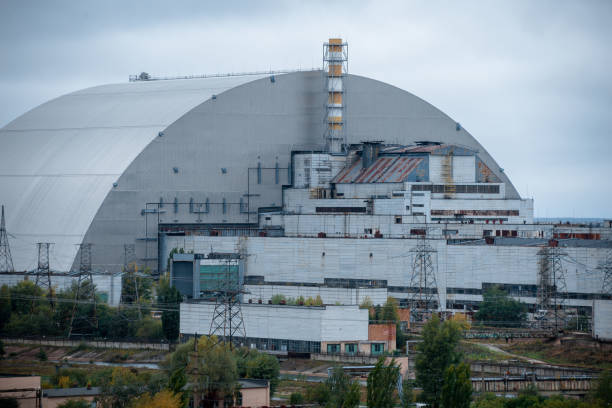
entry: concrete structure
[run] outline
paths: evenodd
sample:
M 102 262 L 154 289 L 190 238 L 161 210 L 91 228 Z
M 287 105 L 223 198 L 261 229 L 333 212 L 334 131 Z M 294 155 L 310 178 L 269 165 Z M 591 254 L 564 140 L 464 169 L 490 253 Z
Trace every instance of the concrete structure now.
M 612 300 L 593 300 L 593 318 L 592 329 L 594 338 L 603 341 L 612 342 Z
M 297 352 L 359 355 L 376 355 L 395 350 L 395 325 L 384 324 L 378 325 L 369 325 L 368 310 L 353 306 L 324 306 L 320 307 L 259 304 L 247 304 L 242 304 L 242 312 L 247 335 L 246 346 L 263 350 L 286 352 Z M 215 303 L 203 302 L 183 302 L 180 308 L 180 332 L 184 336 L 209 333 Z
M 90 88 L 57 98 L 34 109 L 0 129 L 0 202 L 5 205 L 15 268 L 20 271 L 35 267 L 35 242 L 52 242 L 51 269 L 64 272 L 77 269 L 76 244 L 91 243 L 95 273 L 121 273 L 125 245 L 135 245 L 139 267 L 166 273 L 170 254 L 181 248 L 193 254 L 193 260 L 174 258 L 173 281 L 186 297 L 197 298 L 214 294 L 213 282 L 227 263 L 213 253 L 233 254 L 239 282 L 245 284 L 244 302 L 264 303 L 275 294 L 307 297 L 320 295 L 326 304 L 356 305 L 368 297 L 377 305 L 391 295 L 406 303 L 419 291 L 412 283 L 416 243 L 425 239 L 431 250 L 437 307 L 442 310 L 468 311 L 477 307 L 487 286 L 500 285 L 535 310 L 542 247 L 555 237 L 564 249 L 563 259 L 566 305 L 591 310 L 593 299 L 612 299 L 612 293 L 602 289 L 602 278 L 612 246 L 612 227 L 539 224 L 533 222 L 533 200 L 521 198 L 503 168 L 489 155 L 484 147 L 457 122 L 415 95 L 375 80 L 346 73 L 346 44 L 335 38 L 325 45 L 324 70 L 300 72 L 155 81 L 146 80 Z M 108 297 L 113 304 L 115 285 L 111 279 Z
M 229 252 L 239 245 L 247 255 L 244 262 L 245 300 L 266 302 L 274 295 L 314 297 L 320 295 L 325 303 L 360 304 L 368 295 L 375 304 L 383 304 L 388 295 L 404 300 L 410 292 L 411 252 L 419 239 L 398 239 L 259 237 L 232 237 L 183 236 L 165 238 L 166 248 L 181 247 L 194 253 Z M 489 245 L 483 240 L 453 242 L 441 239 L 427 239 L 436 250 L 438 292 L 442 309 L 463 310 L 479 303 L 486 288 L 494 284 L 502 286 L 514 297 L 535 307 L 538 281 L 539 251 L 549 241 L 542 239 L 500 238 Z M 566 253 L 562 262 L 566 274 L 568 305 L 590 309 L 594 298 L 606 298 L 601 292 L 602 276 L 599 266 L 612 246 L 612 241 L 580 240 L 561 240 L 560 244 Z
M 43 389 L 43 408 L 55 408 L 70 401 L 85 401 L 90 403 L 93 408 L 97 405 L 94 401 L 96 397 L 102 395 L 102 387 L 75 387 L 77 388 Z
M 157 270 L 158 232 L 175 229 L 184 230 L 184 225 L 200 225 L 208 229 L 236 224 L 247 230 L 248 224 L 257 223 L 257 213 L 261 208 L 281 206 L 282 185 L 290 183 L 291 151 L 318 150 L 324 149 L 326 89 L 322 87 L 322 71 L 311 71 L 280 75 L 236 76 L 187 80 L 141 81 L 90 88 L 60 97 L 33 109 L 0 129 L 0 200 L 7 210 L 7 230 L 18 239 L 11 242 L 15 270 L 31 270 L 35 262 L 34 242 L 55 242 L 51 250 L 51 268 L 62 272 L 75 268 L 76 243 L 91 242 L 94 270 L 119 272 L 123 263 L 123 245 L 134 243 L 141 263 Z M 344 114 L 346 139 L 348 144 L 373 139 L 405 145 L 424 139 L 457 144 L 475 150 L 494 175 L 506 184 L 506 197 L 518 199 L 518 194 L 501 168 L 478 142 L 453 120 L 425 101 L 407 92 L 375 80 L 346 74 L 342 80 L 350 94 L 350 107 Z
M 41 376 L 31 376 L 29 377 L 10 377 L 0 378 L 0 398 L 13 398 L 17 400 L 20 408 L 42 408 L 42 399 Z

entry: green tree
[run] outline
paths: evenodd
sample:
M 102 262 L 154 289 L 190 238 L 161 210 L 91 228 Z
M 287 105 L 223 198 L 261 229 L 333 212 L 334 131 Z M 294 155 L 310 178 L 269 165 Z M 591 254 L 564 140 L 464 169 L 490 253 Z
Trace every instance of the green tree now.
M 389 365 L 385 365 L 385 358 L 380 356 L 374 368 L 370 373 L 367 380 L 367 405 L 371 408 L 390 408 L 394 407 L 397 401 L 395 390 L 397 386 L 400 373 L 400 369 L 393 358 Z
M 102 395 L 98 398 L 102 408 L 121 408 L 128 407 L 131 401 L 147 391 L 146 383 L 137 376 L 135 371 L 124 367 L 116 367 L 108 378 L 104 379 L 102 386 Z
M 318 404 L 320 406 L 326 406 L 329 401 L 330 397 L 330 391 L 326 383 L 318 383 L 312 387 L 308 388 L 306 394 L 306 400 L 309 402 Z
M 289 403 L 292 405 L 300 405 L 304 403 L 304 397 L 301 393 L 297 392 L 295 392 L 290 394 Z
M 0 289 L 0 329 L 1 331 L 10 320 L 12 310 L 11 301 L 11 293 L 9 288 L 7 285 L 3 285 Z
M 151 301 L 153 279 L 150 275 L 150 271 L 146 269 L 140 273 L 135 265 L 125 271 L 122 277 L 122 302 L 127 303 L 135 303 L 138 298 L 141 303 L 147 303 Z
M 27 280 L 18 282 L 15 286 L 10 288 L 10 294 L 12 309 L 13 313 L 24 314 L 30 314 L 40 301 L 40 299 L 43 295 L 42 289 L 34 284 L 34 282 Z
M 507 292 L 496 286 L 487 289 L 484 293 L 482 302 L 479 309 L 474 316 L 476 320 L 484 322 L 489 325 L 502 326 L 515 326 L 526 320 L 526 305 L 510 297 Z
M 270 381 L 270 394 L 273 395 L 279 385 L 280 365 L 277 358 L 268 354 L 259 352 L 256 350 L 250 350 L 245 348 L 235 350 L 237 361 L 238 372 L 240 377 L 258 379 L 265 379 Z
M 600 405 L 607 408 L 612 407 L 612 375 L 609 370 L 601 373 L 595 386 L 589 396 L 589 400 L 596 404 Z
M 358 382 L 352 380 L 344 371 L 341 367 L 336 367 L 333 371 L 331 376 L 327 379 L 326 384 L 329 391 L 329 398 L 326 404 L 326 408 L 353 408 L 358 407 L 360 400 L 360 388 Z
M 498 397 L 491 393 L 485 393 L 476 398 L 473 404 L 472 403 L 472 408 L 504 408 L 504 398 Z
M 163 338 L 164 334 L 162 324 L 159 320 L 156 320 L 148 316 L 147 316 L 137 322 L 135 334 L 136 337 L 149 340 L 155 340 Z
M 388 297 L 385 303 L 382 308 L 382 314 L 379 319 L 389 323 L 397 323 L 399 320 L 398 307 L 398 303 L 396 299 L 392 297 Z
M 78 399 L 80 400 L 70 400 L 64 403 L 57 406 L 57 408 L 89 408 L 91 407 L 91 403 L 83 399 Z
M 199 397 L 199 400 L 204 402 L 204 407 L 213 407 L 214 401 L 223 400 L 229 397 L 233 397 L 237 389 L 238 371 L 235 357 L 228 344 L 218 342 L 216 336 L 209 337 L 201 337 L 197 344 L 197 352 L 193 352 L 190 356 L 190 361 L 188 373 L 195 395 Z
M 417 345 L 418 354 L 416 360 L 416 381 L 422 388 L 421 398 L 434 408 L 439 408 L 442 388 L 444 381 L 444 375 L 445 371 L 450 365 L 460 363 L 461 354 L 456 350 L 461 336 L 461 331 L 459 326 L 456 322 L 450 321 L 441 322 L 438 316 L 434 315 L 430 321 L 424 325 L 423 332 L 423 341 Z
M 471 374 L 469 366 L 463 362 L 457 365 L 451 365 L 446 369 L 444 379 L 444 384 L 441 391 L 441 408 L 469 408 L 472 400 L 472 393 Z
M 182 299 L 182 296 L 176 287 L 172 286 L 168 278 L 165 277 L 160 279 L 157 289 L 157 303 L 163 306 L 163 308 L 161 320 L 162 320 L 162 328 L 164 335 L 168 340 L 173 341 L 177 339 L 179 335 L 179 328 L 180 314 L 179 310 Z
M 408 408 L 413 406 L 414 396 L 414 390 L 413 383 L 408 380 L 404 380 L 402 384 L 401 407 L 404 408 Z

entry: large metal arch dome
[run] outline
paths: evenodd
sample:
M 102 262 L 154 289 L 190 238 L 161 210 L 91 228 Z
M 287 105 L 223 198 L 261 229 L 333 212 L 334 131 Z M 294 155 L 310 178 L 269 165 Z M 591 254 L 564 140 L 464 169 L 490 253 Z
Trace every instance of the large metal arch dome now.
M 181 204 L 177 212 L 173 203 L 210 202 L 209 211 L 198 213 L 199 223 L 237 223 L 256 222 L 251 213 L 259 207 L 280 205 L 281 185 L 285 184 L 291 149 L 315 148 L 323 144 L 325 91 L 321 71 L 309 71 L 274 76 L 254 76 L 139 82 L 100 86 L 72 93 L 42 104 L 0 129 L 0 140 L 5 148 L 0 151 L 0 201 L 7 206 L 7 229 L 15 236 L 11 240 L 15 268 L 19 271 L 35 267 L 35 242 L 55 242 L 51 260 L 53 270 L 69 270 L 76 265 L 76 244 L 83 242 L 93 243 L 93 269 L 112 272 L 122 270 L 124 244 L 152 241 L 147 230 L 147 203 L 165 203 L 163 212 L 155 214 L 155 223 L 194 223 L 194 213 Z M 420 139 L 464 145 L 476 149 L 489 168 L 506 183 L 506 198 L 518 198 L 518 193 L 483 146 L 455 121 L 430 104 L 410 93 L 385 83 L 350 74 L 347 79 L 347 136 L 350 143 L 374 139 L 392 143 L 408 144 Z M 248 174 L 259 166 L 268 170 L 261 183 L 256 183 Z M 140 258 L 151 256 L 140 251 Z

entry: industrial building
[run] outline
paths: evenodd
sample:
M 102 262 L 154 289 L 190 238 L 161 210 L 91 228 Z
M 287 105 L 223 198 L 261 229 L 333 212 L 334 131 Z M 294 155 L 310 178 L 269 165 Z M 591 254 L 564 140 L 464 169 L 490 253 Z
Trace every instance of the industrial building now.
M 137 264 L 155 274 L 170 272 L 177 287 L 192 301 L 214 297 L 215 285 L 230 268 L 233 281 L 242 288 L 241 302 L 266 303 L 274 295 L 321 297 L 325 304 L 357 305 L 367 297 L 378 305 L 391 295 L 407 305 L 415 300 L 440 310 L 470 310 L 477 308 L 485 288 L 498 284 L 529 305 L 531 312 L 550 307 L 557 298 L 577 310 L 591 311 L 593 299 L 610 299 L 612 276 L 612 227 L 608 226 L 535 224 L 533 199 L 521 198 L 506 172 L 462 125 L 412 93 L 373 79 L 347 73 L 348 44 L 333 38 L 323 47 L 323 70 L 195 77 L 159 80 L 145 75 L 126 83 L 98 86 L 59 97 L 29 111 L 0 130 L 4 148 L 0 152 L 0 202 L 5 205 L 13 268 L 1 271 L 6 282 L 14 271 L 36 271 L 36 242 L 53 242 L 49 263 L 52 270 L 65 273 L 83 268 L 78 245 L 91 245 L 91 269 L 97 274 L 112 276 L 121 273 L 131 252 Z M 187 303 L 184 308 L 206 308 L 205 302 Z M 181 318 L 184 334 L 196 330 Z M 107 291 L 114 294 L 116 284 L 109 281 Z

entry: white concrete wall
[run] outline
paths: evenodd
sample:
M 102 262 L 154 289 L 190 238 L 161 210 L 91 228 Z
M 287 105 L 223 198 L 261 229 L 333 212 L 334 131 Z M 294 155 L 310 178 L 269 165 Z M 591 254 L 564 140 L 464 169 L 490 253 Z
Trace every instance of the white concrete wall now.
M 595 300 L 593 303 L 593 336 L 598 339 L 606 341 L 612 341 L 612 301 L 608 300 Z
M 316 307 L 242 304 L 242 312 L 247 337 L 313 341 L 368 340 L 368 311 L 354 306 L 336 306 Z M 186 334 L 209 334 L 213 312 L 215 307 L 214 303 L 181 303 L 180 310 L 180 332 Z
M 246 252 L 245 275 L 262 275 L 266 282 L 296 282 L 295 288 L 302 282 L 323 284 L 325 278 L 343 278 L 387 280 L 389 286 L 410 286 L 412 250 L 417 243 L 417 239 L 345 239 L 323 238 L 242 238 Z M 437 280 L 442 304 L 445 304 L 446 287 L 482 289 L 482 283 L 537 284 L 539 247 L 526 246 L 470 245 L 447 245 L 446 240 L 427 240 L 437 251 L 433 261 L 437 263 Z M 603 273 L 597 267 L 605 258 L 608 248 L 563 248 L 567 255 L 563 260 L 568 292 L 600 293 Z M 213 251 L 230 252 L 234 250 L 238 238 L 193 236 L 189 237 L 167 237 L 171 242 L 167 248 L 179 247 L 185 242 L 185 249 L 200 253 L 209 253 L 212 247 Z M 453 295 L 456 300 L 469 299 L 468 295 Z M 568 304 L 583 305 L 584 301 L 568 300 Z M 280 293 L 288 295 L 288 286 L 285 286 Z M 338 302 L 347 297 L 338 292 Z M 390 294 L 399 298 L 406 296 L 395 292 Z

